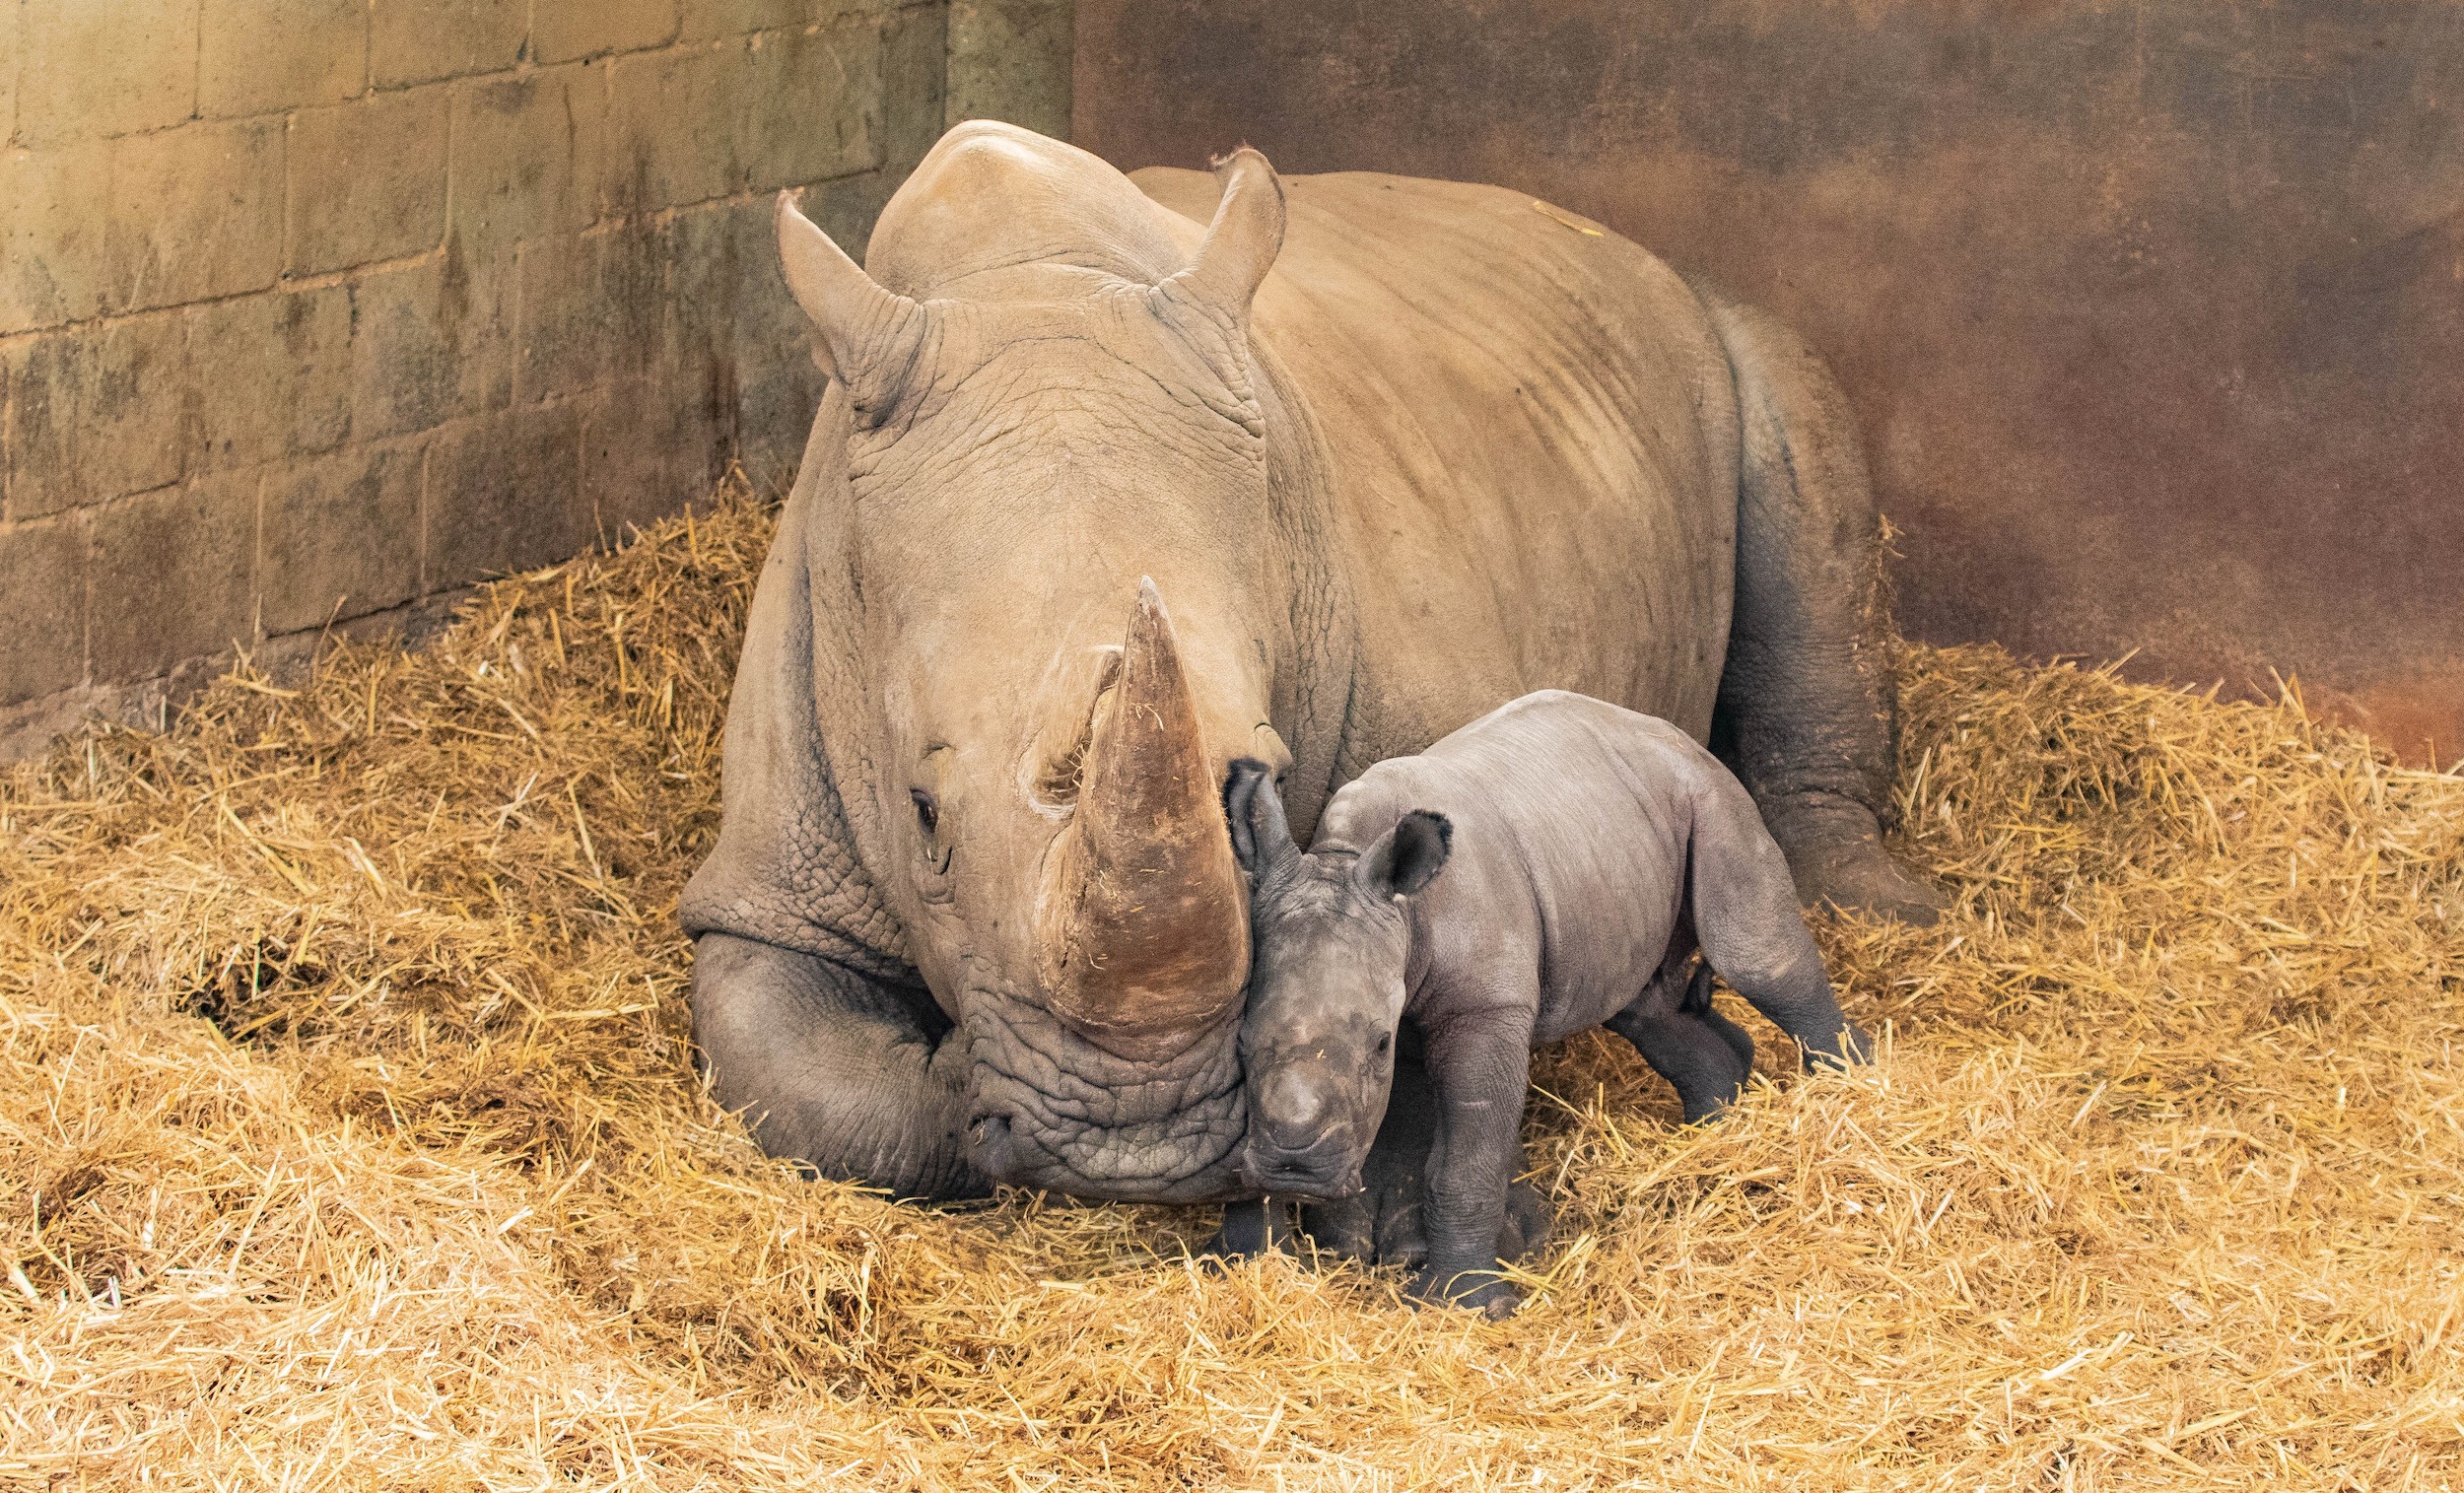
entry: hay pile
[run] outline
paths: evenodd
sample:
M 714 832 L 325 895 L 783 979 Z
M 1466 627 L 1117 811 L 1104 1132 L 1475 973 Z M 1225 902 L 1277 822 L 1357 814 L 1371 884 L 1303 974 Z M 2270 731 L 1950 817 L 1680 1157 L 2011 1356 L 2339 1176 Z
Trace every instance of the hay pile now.
M 1824 928 L 1847 1005 L 1890 1042 L 1870 1072 L 1763 1087 L 1718 1127 L 1679 1133 L 1672 1095 L 1622 1048 L 1594 1035 L 1541 1062 L 1530 1147 L 1563 1213 L 1523 1316 L 1505 1324 L 1402 1308 L 1390 1282 L 1277 1259 L 1211 1276 L 1183 1259 L 1204 1212 L 1007 1202 L 941 1214 L 791 1179 L 696 1095 L 686 1059 L 685 956 L 669 909 L 716 821 L 718 723 L 769 514 L 732 492 L 612 558 L 501 583 L 428 655 L 343 646 L 297 692 L 243 676 L 225 683 L 168 736 L 109 733 L 15 773 L 0 801 L 0 1487 L 2450 1487 L 2464 1472 L 2464 780 L 2399 770 L 2286 705 L 2230 706 L 1969 649 L 1912 654 L 1906 680 L 1908 845 L 1960 899 L 1942 929 Z

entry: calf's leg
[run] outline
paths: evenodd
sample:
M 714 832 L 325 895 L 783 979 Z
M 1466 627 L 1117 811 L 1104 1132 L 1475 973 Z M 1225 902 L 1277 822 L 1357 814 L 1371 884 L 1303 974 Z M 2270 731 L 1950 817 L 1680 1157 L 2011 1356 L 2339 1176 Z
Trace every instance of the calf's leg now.
M 1715 1008 L 1712 993 L 1713 970 L 1707 961 L 1696 962 L 1686 993 L 1680 1004 L 1679 1010 L 1704 1022 L 1735 1053 L 1745 1076 L 1750 1076 L 1755 1047 L 1749 1034 L 1729 1020 Z
M 1243 1259 L 1284 1248 L 1291 1238 L 1288 1203 L 1277 1197 L 1262 1197 L 1226 1203 L 1217 1233 L 1198 1251 L 1199 1256 L 1223 1259 Z
M 1512 1312 L 1520 1299 L 1512 1286 L 1495 1274 L 1501 1268 L 1496 1247 L 1506 1220 L 1508 1190 L 1521 1167 L 1520 1129 L 1527 1088 L 1532 1016 L 1537 996 L 1447 1018 L 1428 1034 L 1429 1071 L 1437 1093 L 1436 1133 L 1428 1158 L 1420 1218 L 1428 1254 L 1408 1288 L 1414 1299 L 1468 1306 L 1499 1318 Z
M 1387 1111 L 1363 1168 L 1363 1191 L 1350 1198 L 1301 1202 L 1300 1225 L 1314 1248 L 1359 1264 L 1417 1267 L 1428 1255 L 1423 1226 L 1423 1203 L 1429 1155 L 1437 1133 L 1439 1104 L 1426 1065 L 1426 1051 L 1414 1027 L 1406 1022 L 1399 1035 L 1396 1067 Z M 1512 1261 L 1524 1259 L 1544 1246 L 1553 1228 L 1553 1209 L 1540 1189 L 1519 1178 L 1509 1184 L 1495 1250 L 1496 1257 Z
M 1608 1019 L 1607 1026 L 1633 1045 L 1655 1071 L 1672 1083 L 1678 1093 L 1685 1122 L 1691 1124 L 1713 1119 L 1739 1097 L 1749 1068 L 1718 1031 L 1700 1017 L 1683 1011 L 1654 1014 L 1638 1010 L 1639 1001 Z
M 1841 1010 L 1792 890 L 1787 864 L 1755 813 L 1755 806 L 1735 781 L 1722 776 L 1708 779 L 1695 797 L 1689 891 L 1696 931 L 1707 964 L 1746 1000 L 1803 1047 L 1805 1064 L 1861 1062 L 1871 1055 L 1871 1041 Z

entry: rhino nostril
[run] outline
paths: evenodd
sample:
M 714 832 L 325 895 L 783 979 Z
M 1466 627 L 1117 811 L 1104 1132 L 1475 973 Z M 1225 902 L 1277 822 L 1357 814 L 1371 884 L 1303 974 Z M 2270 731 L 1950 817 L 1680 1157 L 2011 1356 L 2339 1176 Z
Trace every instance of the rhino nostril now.
M 1282 1067 L 1267 1076 L 1258 1100 L 1266 1130 L 1277 1146 L 1287 1151 L 1306 1150 L 1326 1134 L 1335 1118 L 1334 1086 L 1329 1075 L 1298 1067 Z

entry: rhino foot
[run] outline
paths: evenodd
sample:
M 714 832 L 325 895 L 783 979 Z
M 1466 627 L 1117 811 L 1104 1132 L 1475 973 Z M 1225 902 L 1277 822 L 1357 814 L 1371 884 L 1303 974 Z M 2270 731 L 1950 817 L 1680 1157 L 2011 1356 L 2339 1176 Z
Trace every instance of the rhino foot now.
M 1822 801 L 1822 794 L 1811 797 L 1758 804 L 1773 836 L 1785 852 L 1800 902 L 1810 909 L 1827 904 L 1843 911 L 1924 926 L 1936 924 L 1947 902 L 1941 891 L 1903 864 L 1886 849 L 1872 812 L 1855 803 Z
M 1455 1307 L 1477 1311 L 1493 1321 L 1511 1316 L 1521 1305 L 1520 1293 L 1509 1283 L 1490 1271 L 1474 1270 L 1450 1273 L 1450 1278 L 1441 1280 L 1436 1269 L 1424 1267 L 1414 1273 L 1404 1291 L 1407 1298 L 1416 1305 Z
M 1196 1252 L 1198 1258 L 1222 1261 L 1237 1261 L 1273 1252 L 1293 1250 L 1296 1239 L 1289 1203 L 1265 1197 L 1226 1204 L 1218 1231 Z
M 1793 867 L 1800 899 L 1808 908 L 1828 904 L 1842 911 L 1922 926 L 1935 925 L 1947 903 L 1939 889 L 1900 863 L 1877 843 L 1867 843 L 1820 848 Z

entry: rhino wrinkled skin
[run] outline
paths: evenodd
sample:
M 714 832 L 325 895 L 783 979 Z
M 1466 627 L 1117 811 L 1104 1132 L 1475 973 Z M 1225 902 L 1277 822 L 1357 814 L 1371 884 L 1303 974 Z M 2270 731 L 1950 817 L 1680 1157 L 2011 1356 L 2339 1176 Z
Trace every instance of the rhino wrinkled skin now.
M 1504 189 L 1357 173 L 1282 179 L 1247 149 L 1207 172 L 1152 169 L 1128 177 L 1086 153 L 1005 125 L 952 129 L 883 211 L 861 270 L 782 198 L 782 262 L 831 379 L 755 596 L 727 722 L 721 834 L 679 910 L 696 942 L 694 1028 L 715 1091 L 771 1152 L 909 1196 L 955 1197 L 1006 1182 L 1100 1197 L 1186 1201 L 1232 1196 L 1247 1120 L 1237 1047 L 1249 924 L 1218 791 L 1234 758 L 1268 762 L 1303 842 L 1334 788 L 1536 688 L 1566 688 L 1659 715 L 1720 748 L 1787 851 L 1801 896 L 1923 917 L 1932 896 L 1881 848 L 1893 749 L 1877 518 L 1845 403 L 1817 360 L 1782 326 L 1686 282 L 1635 244 Z

